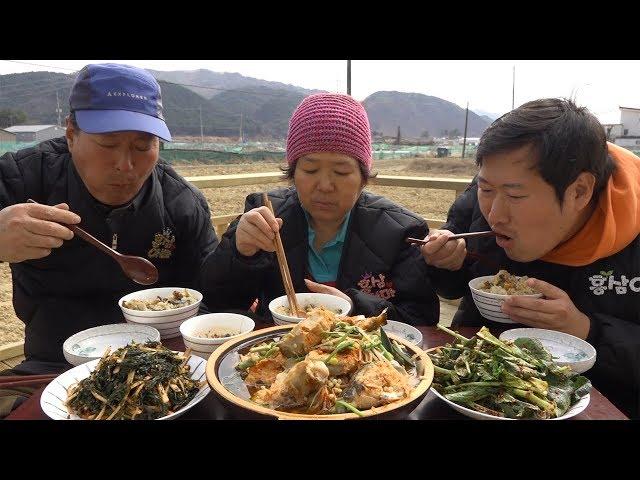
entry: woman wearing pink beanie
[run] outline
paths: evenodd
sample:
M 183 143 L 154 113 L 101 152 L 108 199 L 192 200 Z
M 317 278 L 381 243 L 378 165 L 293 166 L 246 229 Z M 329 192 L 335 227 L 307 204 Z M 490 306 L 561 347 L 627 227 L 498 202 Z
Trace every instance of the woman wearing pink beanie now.
M 347 94 L 319 93 L 305 98 L 294 111 L 290 121 L 286 150 L 288 166 L 284 172 L 294 185 L 268 192 L 276 215 L 263 205 L 261 193 L 248 195 L 244 214 L 228 228 L 216 250 L 206 261 L 202 278 L 202 289 L 213 293 L 207 296 L 220 302 L 208 308 L 248 308 L 259 298 L 257 313 L 269 318 L 268 303 L 285 293 L 274 249 L 275 232 L 279 230 L 296 292 L 312 291 L 332 294 L 348 299 L 353 306 L 351 314 L 376 315 L 387 307 L 389 318 L 412 324 L 436 324 L 439 317 L 439 303 L 418 250 L 404 242 L 407 237 L 425 238 L 429 228 L 422 218 L 385 198 L 363 190 L 372 172 L 371 134 L 367 114 L 362 105 Z

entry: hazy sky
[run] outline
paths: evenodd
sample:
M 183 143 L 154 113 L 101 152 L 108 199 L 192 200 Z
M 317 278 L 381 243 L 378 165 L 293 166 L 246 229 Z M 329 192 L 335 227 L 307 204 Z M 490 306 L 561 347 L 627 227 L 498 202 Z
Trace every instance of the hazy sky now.
M 545 97 L 572 97 L 595 113 L 603 123 L 619 123 L 619 106 L 640 108 L 640 60 L 595 61 L 555 60 L 550 61 L 490 60 L 437 60 L 392 61 L 382 60 L 352 60 L 351 79 L 353 96 L 360 101 L 376 91 L 391 90 L 422 93 L 439 97 L 464 107 L 468 100 L 470 109 L 499 115 L 511 109 L 513 69 L 515 65 L 515 106 L 530 100 Z M 218 72 L 236 72 L 246 76 L 291 84 L 311 89 L 346 92 L 346 60 L 219 60 L 117 60 L 118 63 L 125 63 L 156 70 L 192 70 L 203 68 Z M 0 74 L 42 70 L 72 73 L 88 63 L 107 62 L 113 60 L 23 60 L 15 61 L 0 60 Z M 25 62 L 39 65 L 29 65 L 15 62 Z

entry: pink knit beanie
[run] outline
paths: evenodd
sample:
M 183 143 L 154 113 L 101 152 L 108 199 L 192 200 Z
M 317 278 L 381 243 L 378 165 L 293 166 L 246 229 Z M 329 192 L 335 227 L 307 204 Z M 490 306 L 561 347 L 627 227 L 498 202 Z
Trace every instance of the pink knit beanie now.
M 371 138 L 370 127 L 366 111 L 363 106 L 349 95 L 333 93 L 320 93 L 306 97 L 298 106 L 291 117 L 288 134 L 286 152 L 288 164 L 293 165 L 301 156 L 314 152 L 329 152 L 345 154 L 362 163 L 370 172 L 372 161 Z

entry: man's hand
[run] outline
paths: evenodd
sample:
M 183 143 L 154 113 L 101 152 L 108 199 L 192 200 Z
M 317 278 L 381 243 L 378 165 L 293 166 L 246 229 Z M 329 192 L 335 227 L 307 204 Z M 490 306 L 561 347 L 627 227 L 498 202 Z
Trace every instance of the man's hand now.
M 275 233 L 278 232 L 282 224 L 282 219 L 276 218 L 266 206 L 262 206 L 253 209 L 243 214 L 240 219 L 236 231 L 236 247 L 239 253 L 247 257 L 253 256 L 260 250 L 271 252 L 275 252 Z
M 38 204 L 26 203 L 8 206 L 0 211 L 0 260 L 7 262 L 15 263 L 31 259 L 38 259 L 48 256 L 54 248 L 62 246 L 64 240 L 71 240 L 74 235 L 72 231 L 62 224 L 78 224 L 81 220 L 77 214 L 69 211 L 69 206 L 65 203 L 52 206 Z
M 420 247 L 421 252 L 426 263 L 435 267 L 452 271 L 458 271 L 462 266 L 467 253 L 465 239 L 459 239 L 448 241 L 446 240 L 454 234 L 447 230 L 431 230 L 425 240 L 429 239 L 428 243 Z
M 509 296 L 502 305 L 502 311 L 515 321 L 532 327 L 555 330 L 567 333 L 583 339 L 587 338 L 590 328 L 590 321 L 588 317 L 578 310 L 566 292 L 546 282 L 532 278 L 527 280 L 527 284 L 543 294 L 545 298 L 534 298 L 523 296 Z
M 353 302 L 350 297 L 338 289 L 333 287 L 317 283 L 312 281 L 308 279 L 305 279 L 305 283 L 311 292 L 328 294 L 336 296 L 344 299 L 348 301 L 351 306 L 351 310 L 353 307 Z

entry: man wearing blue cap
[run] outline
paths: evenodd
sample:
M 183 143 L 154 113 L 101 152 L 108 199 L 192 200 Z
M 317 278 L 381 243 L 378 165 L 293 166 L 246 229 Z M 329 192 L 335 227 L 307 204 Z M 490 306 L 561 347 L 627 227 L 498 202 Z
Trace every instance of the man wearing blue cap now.
M 203 194 L 189 184 L 159 157 L 159 140 L 171 141 L 171 136 L 163 117 L 160 86 L 151 74 L 142 69 L 118 64 L 92 64 L 81 69 L 72 88 L 66 135 L 14 153 L 8 152 L 0 158 L 0 261 L 11 262 L 14 307 L 18 316 L 25 324 L 25 360 L 13 373 L 35 374 L 56 372 L 66 367 L 62 350 L 63 341 L 76 332 L 99 325 L 121 322 L 123 318 L 117 302 L 120 296 L 142 288 L 123 274 L 116 262 L 73 234 L 66 224 L 78 224 L 100 240 L 125 254 L 145 257 L 157 267 L 159 274 L 158 286 L 195 287 L 201 261 L 216 247 L 218 242 L 211 224 L 209 208 Z M 25 203 L 32 198 L 39 204 Z

